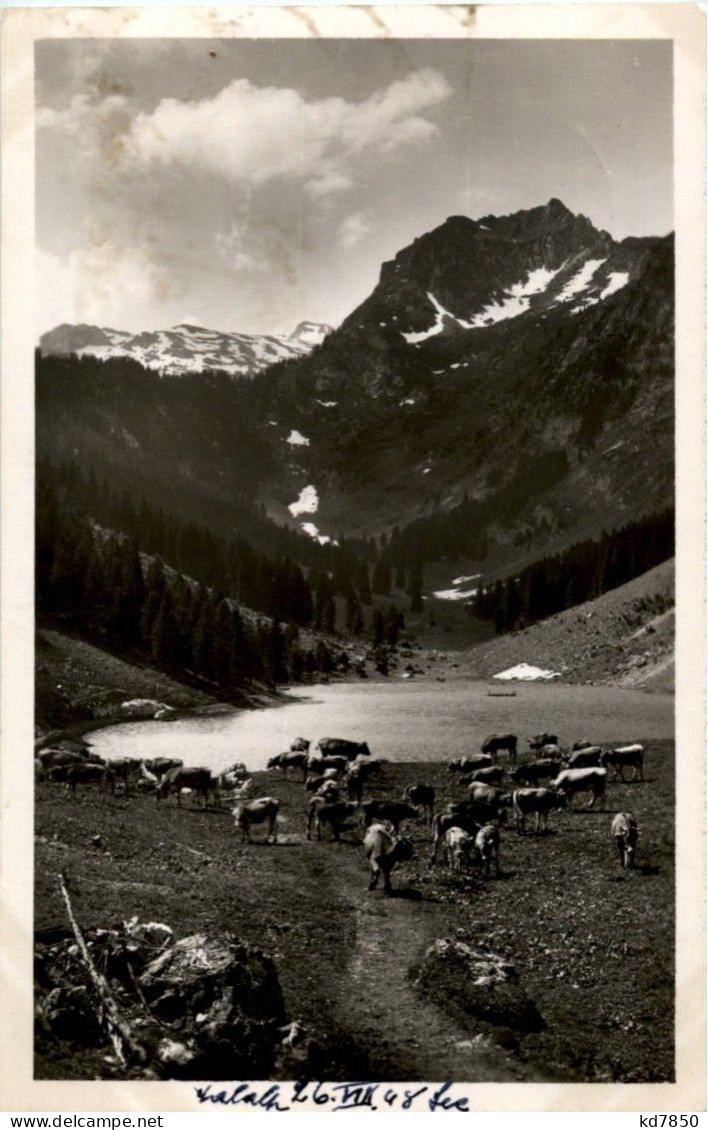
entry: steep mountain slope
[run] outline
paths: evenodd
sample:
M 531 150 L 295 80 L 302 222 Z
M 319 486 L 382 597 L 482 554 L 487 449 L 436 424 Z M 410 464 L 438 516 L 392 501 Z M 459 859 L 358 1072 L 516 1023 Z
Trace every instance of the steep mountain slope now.
M 275 520 L 298 525 L 313 537 L 372 536 L 418 521 L 410 552 L 436 553 L 433 517 L 459 508 L 463 533 L 467 500 L 479 505 L 473 520 L 488 532 L 490 567 L 497 570 L 671 504 L 673 492 L 673 237 L 615 240 L 553 199 L 541 207 L 498 218 L 452 217 L 386 262 L 372 294 L 309 354 L 280 361 L 245 383 L 186 373 L 177 382 L 116 368 L 129 363 L 119 357 L 98 370 L 91 354 L 103 348 L 92 327 L 80 361 L 45 357 L 38 382 L 38 447 L 41 453 L 104 461 L 121 473 L 169 483 L 170 505 L 200 507 L 218 498 L 227 522 L 228 499 L 239 493 L 260 502 Z M 302 322 L 289 342 L 301 351 L 320 341 L 320 328 Z M 42 348 L 65 352 L 76 341 L 58 331 Z M 192 343 L 209 331 L 177 327 Z M 154 355 L 141 362 L 161 367 Z
M 271 495 L 308 484 L 318 492 L 320 520 L 330 528 L 375 533 L 470 498 L 501 500 L 496 533 L 502 543 L 575 528 L 580 533 L 668 503 L 673 483 L 673 238 L 615 241 L 553 200 L 544 207 L 498 219 L 453 217 L 383 265 L 380 281 L 368 299 L 329 336 L 315 355 L 268 373 L 269 415 L 299 429 L 308 440 L 282 480 L 271 485 Z M 524 497 L 520 510 L 507 497 L 509 490 Z M 530 489 L 516 492 L 519 479 Z
M 61 355 L 74 353 L 80 356 L 90 355 L 99 358 L 130 357 L 150 369 L 172 375 L 183 373 L 216 370 L 235 376 L 249 376 L 279 361 L 304 355 L 323 341 L 331 327 L 317 323 L 301 322 L 289 337 L 226 333 L 183 322 L 167 330 L 134 334 L 124 331 L 86 325 L 72 326 L 63 323 L 40 337 L 40 349 L 43 355 Z

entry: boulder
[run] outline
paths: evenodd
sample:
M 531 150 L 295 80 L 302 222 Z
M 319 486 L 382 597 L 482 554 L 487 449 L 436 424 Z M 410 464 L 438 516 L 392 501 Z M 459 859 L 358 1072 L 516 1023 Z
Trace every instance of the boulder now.
M 458 1016 L 462 1013 L 490 1023 L 523 1032 L 539 1031 L 545 1026 L 535 1004 L 520 983 L 517 971 L 510 962 L 481 946 L 475 946 L 460 940 L 444 938 L 437 940 L 426 952 L 420 967 L 412 976 L 415 986 L 445 1009 Z
M 173 1032 L 187 1034 L 190 1053 L 181 1064 L 178 1057 L 170 1057 L 170 1073 L 195 1078 L 269 1078 L 272 1071 L 279 1042 L 278 1030 L 287 1020 L 281 989 L 273 962 L 255 947 L 245 945 L 231 934 L 196 934 L 182 939 L 170 946 L 145 968 L 138 979 L 152 1014 L 171 1025 Z

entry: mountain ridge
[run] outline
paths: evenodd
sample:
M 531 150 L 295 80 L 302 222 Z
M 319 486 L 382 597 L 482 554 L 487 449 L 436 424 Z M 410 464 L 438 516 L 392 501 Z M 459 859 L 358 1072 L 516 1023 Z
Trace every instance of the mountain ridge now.
M 165 330 L 131 332 L 85 324 L 74 325 L 63 323 L 40 336 L 39 347 L 43 355 L 62 355 L 74 353 L 78 356 L 91 355 L 105 360 L 110 357 L 131 357 L 149 369 L 169 375 L 177 375 L 187 372 L 222 371 L 234 377 L 250 377 L 278 361 L 304 355 L 322 342 L 331 329 L 328 325 L 303 320 L 289 336 L 246 334 L 213 330 L 194 323 L 181 322 Z

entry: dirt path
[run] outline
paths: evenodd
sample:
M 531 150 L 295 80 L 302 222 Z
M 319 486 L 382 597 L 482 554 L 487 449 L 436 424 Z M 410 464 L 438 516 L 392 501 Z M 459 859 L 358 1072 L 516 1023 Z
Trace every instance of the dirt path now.
M 329 878 L 340 893 L 352 897 L 355 922 L 355 946 L 337 980 L 335 1003 L 339 1022 L 357 1043 L 373 1052 L 378 1077 L 389 1080 L 521 1081 L 526 1074 L 522 1066 L 481 1033 L 460 1025 L 416 991 L 408 978 L 409 969 L 420 961 L 427 947 L 444 932 L 439 906 L 417 899 L 415 890 L 400 890 L 395 898 L 362 889 L 362 867 L 342 867 L 340 860 Z

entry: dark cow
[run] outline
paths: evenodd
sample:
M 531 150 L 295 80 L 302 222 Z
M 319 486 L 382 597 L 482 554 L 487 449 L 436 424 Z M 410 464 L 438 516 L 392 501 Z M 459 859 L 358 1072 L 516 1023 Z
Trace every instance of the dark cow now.
M 633 868 L 634 864 L 635 851 L 638 837 L 638 832 L 636 820 L 633 814 L 620 812 L 615 815 L 611 824 L 611 834 L 618 849 L 622 869 Z
M 517 744 L 518 740 L 516 736 L 511 734 L 492 734 L 486 739 L 481 748 L 482 753 L 489 754 L 496 760 L 497 754 L 501 751 L 508 751 L 511 761 L 516 761 L 517 757 Z
M 296 752 L 307 752 L 311 744 L 310 741 L 302 737 L 298 737 L 291 742 L 290 750 Z
M 322 775 L 327 769 L 333 769 L 340 773 L 346 772 L 349 763 L 344 756 L 316 757 L 309 755 L 305 769 L 306 778 L 312 775 Z
M 139 759 L 128 757 L 113 759 L 110 764 L 113 771 L 115 783 L 121 782 L 125 793 L 128 793 L 130 784 L 138 779 L 141 773 L 141 766 L 143 763 Z
M 424 819 L 432 822 L 436 793 L 434 787 L 426 784 L 418 784 L 407 787 L 404 791 L 403 799 L 409 804 L 421 810 Z
M 303 773 L 303 779 L 306 777 L 308 756 L 306 752 L 302 751 L 293 751 L 291 750 L 275 755 L 268 760 L 266 768 L 269 770 L 278 768 L 282 770 L 283 776 L 287 776 L 288 769 L 301 769 Z
M 379 759 L 358 759 L 349 764 L 346 777 L 348 795 L 351 800 L 361 803 L 363 796 L 364 785 L 368 777 L 378 772 L 381 763 Z
M 522 835 L 525 831 L 526 817 L 534 814 L 536 818 L 535 832 L 547 831 L 547 821 L 549 813 L 555 809 L 565 806 L 565 798 L 548 788 L 528 788 L 515 791 L 513 795 L 513 808 L 518 833 Z
M 406 803 L 391 801 L 368 801 L 361 806 L 362 819 L 365 827 L 377 821 L 386 821 L 390 822 L 395 833 L 398 833 L 399 827 L 404 820 L 420 818 L 418 811 L 410 805 Z
M 250 830 L 253 825 L 267 823 L 266 844 L 272 836 L 273 843 L 277 843 L 277 819 L 280 801 L 275 797 L 263 797 L 237 806 L 233 811 L 236 827 L 240 835 L 240 840 L 250 843 Z
M 178 766 L 167 771 L 161 779 L 156 789 L 155 794 L 157 800 L 167 799 L 170 791 L 176 791 L 178 804 L 181 807 L 181 790 L 186 787 L 202 797 L 204 809 L 206 808 L 213 783 L 211 771 L 207 768 Z
M 338 841 L 340 832 L 344 824 L 356 814 L 357 806 L 351 803 L 339 801 L 329 802 L 323 797 L 314 797 L 310 803 L 308 810 L 307 830 L 306 834 L 307 840 L 311 839 L 311 833 L 313 822 L 315 826 L 317 840 L 321 840 L 321 832 L 323 825 L 328 825 L 331 831 L 331 836 L 334 841 Z
M 537 786 L 541 780 L 554 778 L 560 771 L 562 767 L 561 759 L 541 758 L 519 766 L 512 769 L 510 775 L 516 784 L 520 785 Z
M 571 753 L 566 762 L 566 768 L 575 769 L 601 766 L 602 750 L 600 746 L 589 746 Z
M 391 873 L 396 863 L 408 861 L 412 856 L 412 848 L 408 841 L 398 837 L 392 826 L 384 822 L 379 822 L 368 826 L 364 839 L 364 850 L 370 866 L 372 876 L 369 885 L 369 890 L 374 890 L 378 884 L 379 875 L 383 875 L 384 892 L 387 896 L 392 890 L 390 879 Z
M 534 736 L 534 737 L 529 740 L 529 747 L 533 750 L 538 750 L 545 745 L 553 744 L 554 745 L 558 745 L 558 736 L 544 732 Z
M 311 754 L 322 757 L 343 756 L 350 762 L 359 756 L 370 756 L 370 750 L 366 742 L 357 742 L 346 739 L 330 738 L 322 738 L 311 746 Z
M 624 783 L 624 769 L 632 767 L 634 771 L 633 780 L 643 780 L 644 754 L 644 747 L 637 743 L 605 751 L 601 757 L 601 765 L 605 768 L 612 767 L 614 780 L 619 776 Z
M 48 775 L 51 769 L 74 764 L 82 764 L 86 763 L 86 758 L 76 753 L 61 749 L 52 748 L 48 748 L 41 751 L 38 755 L 37 759 L 41 767 L 42 774 Z
M 108 765 L 100 765 L 84 760 L 65 764 L 56 765 L 48 770 L 48 780 L 65 782 L 72 794 L 77 794 L 77 784 L 97 784 L 104 792 L 108 789 L 112 789 L 114 784 L 113 770 Z
M 459 828 L 471 835 L 475 835 L 484 821 L 479 820 L 474 806 L 465 801 L 461 803 L 450 803 L 442 811 L 435 814 L 432 821 L 432 847 L 429 862 L 430 867 L 435 863 L 439 844 L 445 837 L 448 830 L 452 828 Z
M 449 771 L 467 773 L 480 768 L 490 767 L 494 765 L 493 758 L 487 754 L 478 754 L 480 755 L 468 756 L 454 760 L 448 763 L 448 767 Z
M 161 757 L 151 759 L 147 759 L 144 763 L 151 772 L 158 777 L 162 777 L 167 772 L 172 769 L 181 767 L 184 763 L 181 759 Z

